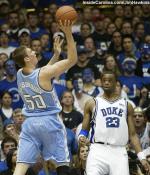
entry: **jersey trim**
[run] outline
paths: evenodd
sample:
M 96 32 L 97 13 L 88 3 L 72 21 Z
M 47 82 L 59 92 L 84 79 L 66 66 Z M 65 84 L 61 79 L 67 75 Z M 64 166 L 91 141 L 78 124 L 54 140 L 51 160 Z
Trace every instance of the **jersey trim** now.
M 93 143 L 94 139 L 95 131 L 96 122 L 95 122 L 97 114 L 98 108 L 98 101 L 94 98 L 93 98 L 95 102 L 95 111 L 93 112 L 92 119 L 90 125 L 91 123 L 91 132 L 90 143 Z
M 121 98 L 122 100 L 122 97 L 118 97 L 118 98 L 112 101 L 111 101 L 107 99 L 103 96 L 100 96 L 102 97 L 98 97 L 104 99 L 106 101 L 111 104 L 120 100 Z
M 53 87 L 52 85 L 52 89 L 48 90 L 43 89 L 40 85 L 39 82 L 39 74 L 41 70 L 41 68 L 40 68 L 38 73 L 37 82 L 40 89 L 46 92 L 52 92 L 54 88 Z

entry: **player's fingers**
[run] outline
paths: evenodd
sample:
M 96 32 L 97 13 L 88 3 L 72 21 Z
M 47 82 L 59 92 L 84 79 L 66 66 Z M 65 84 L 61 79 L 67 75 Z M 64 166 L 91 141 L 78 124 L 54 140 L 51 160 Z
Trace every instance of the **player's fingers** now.
M 57 44 L 59 40 L 59 36 L 56 36 L 54 40 L 54 44 Z
M 62 21 L 60 20 L 59 19 L 58 23 L 60 27 L 60 29 L 63 25 Z

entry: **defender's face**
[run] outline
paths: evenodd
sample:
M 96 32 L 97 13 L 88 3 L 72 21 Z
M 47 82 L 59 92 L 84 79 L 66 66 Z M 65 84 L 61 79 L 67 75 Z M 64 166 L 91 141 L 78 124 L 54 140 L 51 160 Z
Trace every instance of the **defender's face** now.
M 116 80 L 113 74 L 105 74 L 104 76 L 103 74 L 102 81 L 102 86 L 105 92 L 114 92 L 116 87 Z

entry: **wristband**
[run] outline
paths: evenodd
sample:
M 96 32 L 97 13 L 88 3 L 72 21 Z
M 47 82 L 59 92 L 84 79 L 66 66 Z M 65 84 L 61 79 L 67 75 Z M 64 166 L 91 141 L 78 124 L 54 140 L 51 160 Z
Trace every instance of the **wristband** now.
M 87 130 L 81 129 L 81 130 L 79 134 L 79 138 L 81 136 L 85 136 L 87 139 L 89 132 Z
M 141 161 L 141 160 L 145 159 L 146 161 L 146 157 L 144 153 L 143 152 L 139 152 L 137 155 L 139 160 Z

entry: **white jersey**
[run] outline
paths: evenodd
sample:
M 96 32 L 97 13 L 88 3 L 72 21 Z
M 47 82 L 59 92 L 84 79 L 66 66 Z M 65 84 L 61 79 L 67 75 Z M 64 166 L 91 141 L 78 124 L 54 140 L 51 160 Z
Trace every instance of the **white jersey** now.
M 100 97 L 96 97 L 95 100 L 96 103 L 95 110 L 93 113 L 91 124 L 92 129 L 91 132 L 91 136 L 90 140 L 92 143 L 97 142 L 102 142 L 107 143 L 113 145 L 120 146 L 124 146 L 127 144 L 128 140 L 128 134 L 127 117 L 127 101 L 123 98 L 119 98 L 116 100 L 112 102 L 113 101 L 109 101 L 102 96 Z

